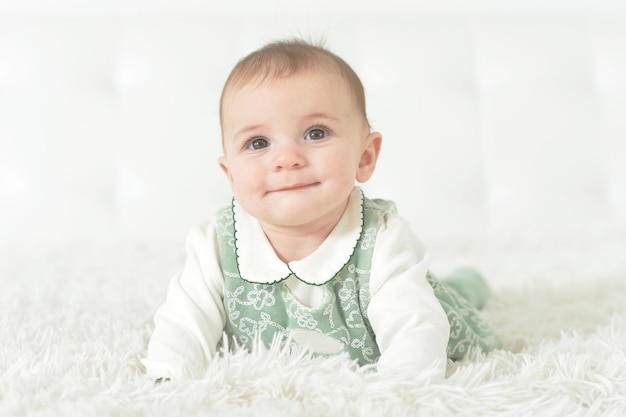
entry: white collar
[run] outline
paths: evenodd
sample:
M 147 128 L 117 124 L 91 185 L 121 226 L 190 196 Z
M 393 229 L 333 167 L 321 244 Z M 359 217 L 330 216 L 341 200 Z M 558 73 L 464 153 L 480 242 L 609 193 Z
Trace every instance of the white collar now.
M 263 231 L 258 220 L 250 215 L 234 200 L 233 209 L 235 233 L 235 251 L 241 278 L 250 282 L 268 284 L 279 282 L 294 274 L 300 281 L 313 285 L 322 285 L 331 280 L 346 264 L 354 252 L 357 242 L 361 236 L 363 224 L 363 194 L 359 188 L 355 187 L 349 197 L 347 208 L 338 223 L 325 240 L 313 253 L 303 259 L 286 264 L 279 259 Z

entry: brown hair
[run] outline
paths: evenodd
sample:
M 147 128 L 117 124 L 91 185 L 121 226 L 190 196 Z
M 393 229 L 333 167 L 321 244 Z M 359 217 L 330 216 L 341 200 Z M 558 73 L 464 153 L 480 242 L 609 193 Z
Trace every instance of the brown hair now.
M 366 112 L 365 95 L 363 85 L 355 72 L 344 60 L 321 45 L 317 45 L 298 39 L 292 39 L 270 43 L 241 59 L 235 66 L 228 77 L 223 89 L 220 101 L 220 121 L 223 125 L 223 106 L 225 97 L 228 92 L 241 87 L 250 82 L 256 82 L 260 83 L 267 79 L 287 78 L 304 71 L 319 69 L 324 67 L 334 69 L 347 82 L 359 111 L 364 119 L 365 123 L 369 126 Z

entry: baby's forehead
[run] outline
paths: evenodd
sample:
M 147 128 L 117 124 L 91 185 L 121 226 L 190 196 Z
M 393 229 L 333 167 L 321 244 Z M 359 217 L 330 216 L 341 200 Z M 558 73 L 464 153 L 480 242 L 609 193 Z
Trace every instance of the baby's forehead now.
M 313 76 L 319 78 L 337 81 L 350 88 L 349 82 L 341 73 L 337 68 L 330 65 L 319 66 L 302 68 L 288 73 L 276 72 L 265 69 L 261 69 L 256 72 L 247 74 L 236 81 L 227 86 L 224 92 L 225 96 L 237 93 L 242 90 L 254 90 L 260 86 L 275 85 L 285 81 L 291 80 L 296 78 Z
M 239 102 L 248 98 L 257 95 L 255 93 L 261 89 L 265 91 L 272 91 L 273 87 L 277 87 L 281 84 L 287 82 L 300 78 L 312 77 L 306 86 L 297 87 L 292 85 L 288 88 L 303 88 L 307 89 L 314 83 L 318 83 L 314 85 L 326 84 L 326 80 L 330 84 L 337 87 L 332 92 L 343 95 L 346 94 L 350 96 L 354 99 L 355 95 L 349 83 L 338 71 L 324 70 L 302 70 L 287 76 L 257 76 L 230 86 L 230 87 L 224 90 L 221 104 L 222 122 L 224 121 L 223 116 L 228 112 L 233 110 L 231 106 L 235 101 Z M 353 105 L 358 107 L 355 99 Z

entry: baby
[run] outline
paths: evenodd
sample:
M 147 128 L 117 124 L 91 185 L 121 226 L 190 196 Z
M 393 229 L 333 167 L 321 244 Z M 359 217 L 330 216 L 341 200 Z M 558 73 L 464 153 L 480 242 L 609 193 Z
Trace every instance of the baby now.
M 172 279 L 165 303 L 156 311 L 154 331 L 144 363 L 148 374 L 157 378 L 199 377 L 213 358 L 222 338 L 232 338 L 241 346 L 251 349 L 255 343 L 271 344 L 277 341 L 296 344 L 319 355 L 346 354 L 361 365 L 375 364 L 377 371 L 412 378 L 444 378 L 448 358 L 461 358 L 471 348 L 490 350 L 501 344 L 476 311 L 485 302 L 486 288 L 481 276 L 470 270 L 461 270 L 441 283 L 429 272 L 429 256 L 391 201 L 367 198 L 354 182 L 365 182 L 373 175 L 383 139 L 380 133 L 371 130 L 366 113 L 364 89 L 357 75 L 344 60 L 322 47 L 295 40 L 270 44 L 240 60 L 231 73 L 222 92 L 220 114 L 224 155 L 218 161 L 230 184 L 234 197 L 230 204 L 218 211 L 212 221 L 192 229 L 187 240 L 187 258 L 183 271 Z

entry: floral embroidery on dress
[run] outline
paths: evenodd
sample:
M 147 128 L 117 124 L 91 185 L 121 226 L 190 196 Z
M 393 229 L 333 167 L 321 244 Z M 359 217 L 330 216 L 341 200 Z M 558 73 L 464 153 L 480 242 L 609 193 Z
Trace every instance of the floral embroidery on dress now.
M 274 286 L 265 284 L 253 284 L 253 288 L 251 292 L 250 290 L 247 295 L 247 299 L 256 310 L 261 310 L 266 307 L 270 307 L 274 305 L 276 301 L 274 294 L 276 290 Z
M 366 229 L 365 229 L 363 234 L 364 236 L 362 241 L 360 245 L 361 249 L 365 251 L 373 247 L 376 239 L 376 236 L 378 232 L 378 227 L 370 227 Z

